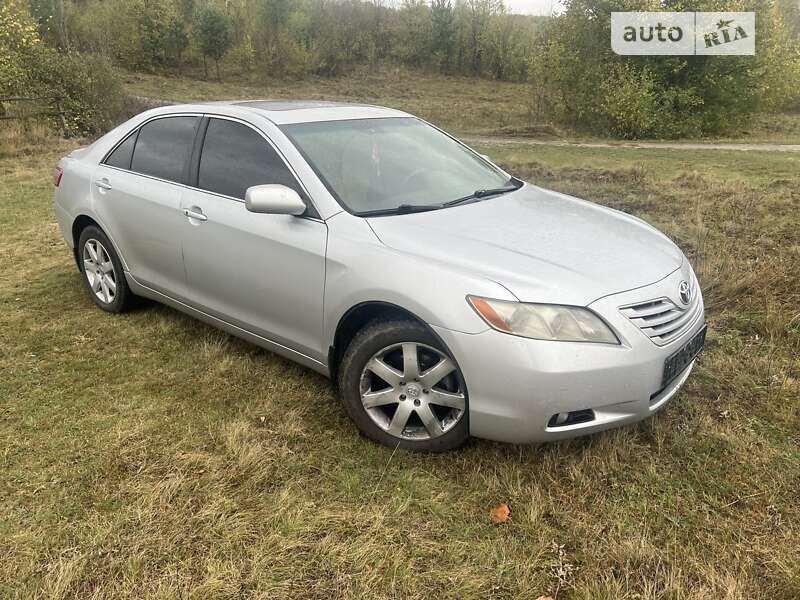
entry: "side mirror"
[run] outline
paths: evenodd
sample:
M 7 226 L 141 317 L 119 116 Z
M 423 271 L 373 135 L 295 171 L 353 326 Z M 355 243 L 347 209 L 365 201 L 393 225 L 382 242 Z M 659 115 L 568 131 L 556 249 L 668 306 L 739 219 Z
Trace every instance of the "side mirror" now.
M 249 187 L 246 191 L 245 200 L 246 209 L 251 212 L 269 214 L 302 215 L 306 210 L 306 206 L 297 192 L 288 187 L 278 184 L 267 184 Z

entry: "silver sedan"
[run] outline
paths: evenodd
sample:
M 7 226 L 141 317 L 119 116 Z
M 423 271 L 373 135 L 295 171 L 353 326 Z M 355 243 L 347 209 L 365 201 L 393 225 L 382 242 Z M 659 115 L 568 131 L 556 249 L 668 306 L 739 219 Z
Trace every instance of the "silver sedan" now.
M 462 444 L 469 435 L 508 442 L 538 442 L 586 434 L 646 418 L 665 405 L 686 380 L 705 340 L 704 307 L 697 279 L 682 252 L 667 237 L 635 217 L 523 182 L 439 129 L 407 113 L 379 107 L 317 102 L 247 101 L 165 107 L 140 114 L 96 141 L 62 159 L 55 171 L 57 219 L 94 304 L 111 313 L 127 310 L 138 296 L 162 302 L 333 378 L 350 418 L 368 438 L 407 449 L 445 450 Z

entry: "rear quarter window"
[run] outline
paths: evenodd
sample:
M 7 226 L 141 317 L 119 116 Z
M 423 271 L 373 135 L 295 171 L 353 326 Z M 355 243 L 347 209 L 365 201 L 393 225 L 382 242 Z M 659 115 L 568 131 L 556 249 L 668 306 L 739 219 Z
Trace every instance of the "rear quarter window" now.
M 128 170 L 131 168 L 131 162 L 138 132 L 136 131 L 128 136 L 123 142 L 116 147 L 112 153 L 108 156 L 104 162 L 110 166 Z

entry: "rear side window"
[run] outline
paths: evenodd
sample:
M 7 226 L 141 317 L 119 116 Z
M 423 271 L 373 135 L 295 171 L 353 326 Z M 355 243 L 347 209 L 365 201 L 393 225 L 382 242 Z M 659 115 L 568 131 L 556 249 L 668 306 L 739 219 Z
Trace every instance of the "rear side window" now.
M 134 132 L 125 139 L 106 159 L 105 164 L 115 167 L 128 170 L 131 168 L 131 162 L 133 154 L 134 146 L 136 142 L 137 132 Z
M 281 184 L 293 189 L 302 195 L 297 182 L 278 154 L 265 139 L 249 127 L 237 122 L 221 119 L 210 119 L 201 154 L 198 177 L 198 187 L 213 192 L 239 199 L 244 199 L 246 189 L 254 185 L 269 184 Z
M 183 179 L 183 173 L 185 164 L 194 139 L 195 127 L 200 118 L 188 116 L 181 116 L 156 119 L 146 124 L 140 129 L 133 154 L 131 166 L 132 171 L 180 183 Z

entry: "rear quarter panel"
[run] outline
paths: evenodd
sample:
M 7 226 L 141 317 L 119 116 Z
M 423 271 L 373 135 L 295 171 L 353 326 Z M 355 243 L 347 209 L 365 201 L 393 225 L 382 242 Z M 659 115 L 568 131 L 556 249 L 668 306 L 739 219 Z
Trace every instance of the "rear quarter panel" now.
M 60 185 L 55 189 L 54 204 L 55 212 L 61 232 L 70 247 L 74 248 L 74 241 L 72 235 L 72 224 L 77 216 L 85 214 L 94 218 L 91 203 L 91 179 L 95 165 L 72 155 L 70 155 L 61 159 L 58 165 L 63 171 Z

